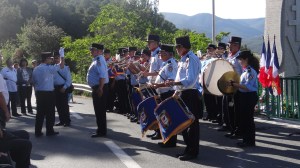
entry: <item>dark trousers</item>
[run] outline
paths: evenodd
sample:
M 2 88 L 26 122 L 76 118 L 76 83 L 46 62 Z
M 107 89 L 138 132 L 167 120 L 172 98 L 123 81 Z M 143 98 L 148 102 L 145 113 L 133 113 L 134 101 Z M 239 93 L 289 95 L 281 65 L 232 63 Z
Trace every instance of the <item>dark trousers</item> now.
M 21 131 L 14 131 L 10 132 L 6 131 L 4 133 L 4 138 L 0 140 L 0 151 L 3 152 L 9 152 L 12 159 L 12 160 L 16 162 L 16 168 L 28 168 L 30 164 L 30 157 L 32 146 L 31 142 L 29 140 L 29 133 L 23 130 L 19 130 Z
M 60 89 L 64 86 L 55 86 L 55 105 L 57 109 L 59 116 L 60 123 L 66 124 L 70 124 L 71 120 L 70 119 L 70 114 L 68 102 L 68 93 L 64 92 L 65 93 L 60 92 Z
M 106 83 L 103 88 L 103 93 L 101 97 L 98 96 L 97 90 L 99 86 L 98 85 L 93 87 L 92 95 L 93 101 L 94 110 L 96 118 L 97 127 L 97 131 L 95 131 L 99 134 L 103 134 L 106 135 L 107 131 L 106 111 L 107 98 L 108 92 L 108 86 Z
M 19 86 L 18 88 L 20 100 L 21 112 L 22 113 L 26 113 L 25 102 L 26 100 L 27 102 L 27 108 L 28 112 L 33 112 L 32 109 L 31 101 L 32 91 L 32 86 Z
M 239 97 L 236 93 L 235 95 L 232 96 L 232 95 L 223 96 L 223 106 L 222 110 L 223 114 L 223 119 L 226 126 L 230 129 L 231 133 L 235 133 L 239 134 L 238 132 L 239 122 L 240 118 L 238 114 L 235 112 L 238 105 Z
M 181 97 L 184 102 L 191 112 L 195 117 L 195 119 L 193 123 L 186 129 L 182 132 L 183 138 L 187 146 L 184 152 L 186 154 L 197 156 L 199 152 L 199 140 L 200 136 L 199 129 L 199 125 L 200 109 L 201 109 L 200 105 L 201 100 L 201 96 L 198 90 L 194 89 L 188 89 L 190 90 L 186 90 L 182 91 L 182 93 Z
M 237 113 L 241 114 L 240 115 L 241 120 L 240 124 L 240 128 L 243 138 L 243 142 L 251 144 L 254 144 L 255 142 L 255 132 L 254 113 L 254 108 L 257 103 L 258 99 L 257 93 L 255 92 L 237 92 L 238 95 L 239 93 L 239 105 L 237 108 Z
M 216 108 L 216 103 L 215 96 L 211 94 L 206 93 L 205 92 L 203 96 L 204 100 L 207 114 L 206 118 L 210 120 L 215 120 L 217 117 L 217 112 L 215 108 Z
M 131 111 L 129 103 L 129 99 L 127 87 L 126 82 L 126 80 L 116 80 L 116 90 L 118 98 L 120 109 L 120 113 L 123 114 L 129 113 Z
M 55 95 L 54 91 L 37 91 L 36 94 L 37 111 L 36 118 L 35 129 L 35 133 L 41 133 L 43 125 L 44 119 L 45 117 L 46 119 L 46 132 L 49 133 L 54 132 L 53 125 L 54 127 L 55 117 Z
M 9 92 L 9 102 L 7 106 L 8 106 L 8 109 L 11 113 L 13 115 L 17 114 L 17 92 Z
M 108 98 L 107 103 L 107 107 L 106 109 L 110 111 L 112 111 L 114 106 L 114 102 L 116 98 L 115 80 L 114 78 L 110 78 L 109 80 L 108 89 L 109 87 Z
M 211 94 L 204 93 L 204 100 L 207 113 L 207 118 L 211 120 L 221 120 L 222 106 L 222 97 L 213 95 Z

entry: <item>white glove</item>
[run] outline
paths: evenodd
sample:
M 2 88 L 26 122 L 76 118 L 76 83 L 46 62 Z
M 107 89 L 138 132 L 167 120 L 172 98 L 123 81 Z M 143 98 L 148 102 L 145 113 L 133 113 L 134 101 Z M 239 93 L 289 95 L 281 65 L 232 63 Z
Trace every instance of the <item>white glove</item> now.
M 59 51 L 59 54 L 61 58 L 64 58 L 64 48 L 61 47 Z

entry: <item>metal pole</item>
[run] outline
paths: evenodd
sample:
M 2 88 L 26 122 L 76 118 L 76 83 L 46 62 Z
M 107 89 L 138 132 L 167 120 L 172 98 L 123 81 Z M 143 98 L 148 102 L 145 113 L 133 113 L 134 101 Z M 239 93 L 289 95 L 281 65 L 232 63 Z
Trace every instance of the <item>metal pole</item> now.
M 216 39 L 215 36 L 216 38 L 215 29 L 215 0 L 212 0 L 212 43 L 215 44 L 216 44 Z

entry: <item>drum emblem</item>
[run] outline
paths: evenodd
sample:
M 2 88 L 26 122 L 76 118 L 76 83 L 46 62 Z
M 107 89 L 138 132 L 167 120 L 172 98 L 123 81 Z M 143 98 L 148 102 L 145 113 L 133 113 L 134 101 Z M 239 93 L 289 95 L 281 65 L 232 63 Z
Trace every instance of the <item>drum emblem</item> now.
M 147 116 L 145 112 L 144 113 L 144 108 L 143 108 L 141 113 L 140 114 L 140 118 L 142 122 L 145 122 L 147 118 Z
M 167 112 L 165 111 L 167 110 L 163 110 L 159 116 L 159 121 L 165 130 L 166 129 L 171 125 L 171 118 Z

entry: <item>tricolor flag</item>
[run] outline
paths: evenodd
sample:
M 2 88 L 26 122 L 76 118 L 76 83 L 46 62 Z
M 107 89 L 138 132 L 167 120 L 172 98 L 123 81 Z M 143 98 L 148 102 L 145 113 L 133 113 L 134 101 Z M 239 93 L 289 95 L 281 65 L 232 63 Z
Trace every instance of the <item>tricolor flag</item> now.
M 270 47 L 269 36 L 268 38 L 267 51 L 266 56 L 266 60 L 265 73 L 267 74 L 267 78 L 266 81 L 267 87 L 270 87 L 271 86 L 272 78 L 271 72 L 273 71 L 270 71 L 270 64 L 272 56 Z
M 267 61 L 266 56 L 267 56 L 265 44 L 264 40 L 263 39 L 263 44 L 262 49 L 260 61 L 260 66 L 259 81 L 259 82 L 263 85 L 261 86 L 265 88 L 269 86 L 268 78 L 268 74 L 265 72 L 267 72 L 266 69 L 266 63 L 267 65 L 266 59 Z
M 277 52 L 275 40 L 275 37 L 274 40 L 272 54 L 272 58 L 270 62 L 269 73 L 270 74 L 272 79 L 271 80 L 270 87 L 272 87 L 273 93 L 274 96 L 280 95 L 282 91 L 281 90 L 279 74 L 279 68 L 280 70 L 279 64 Z

